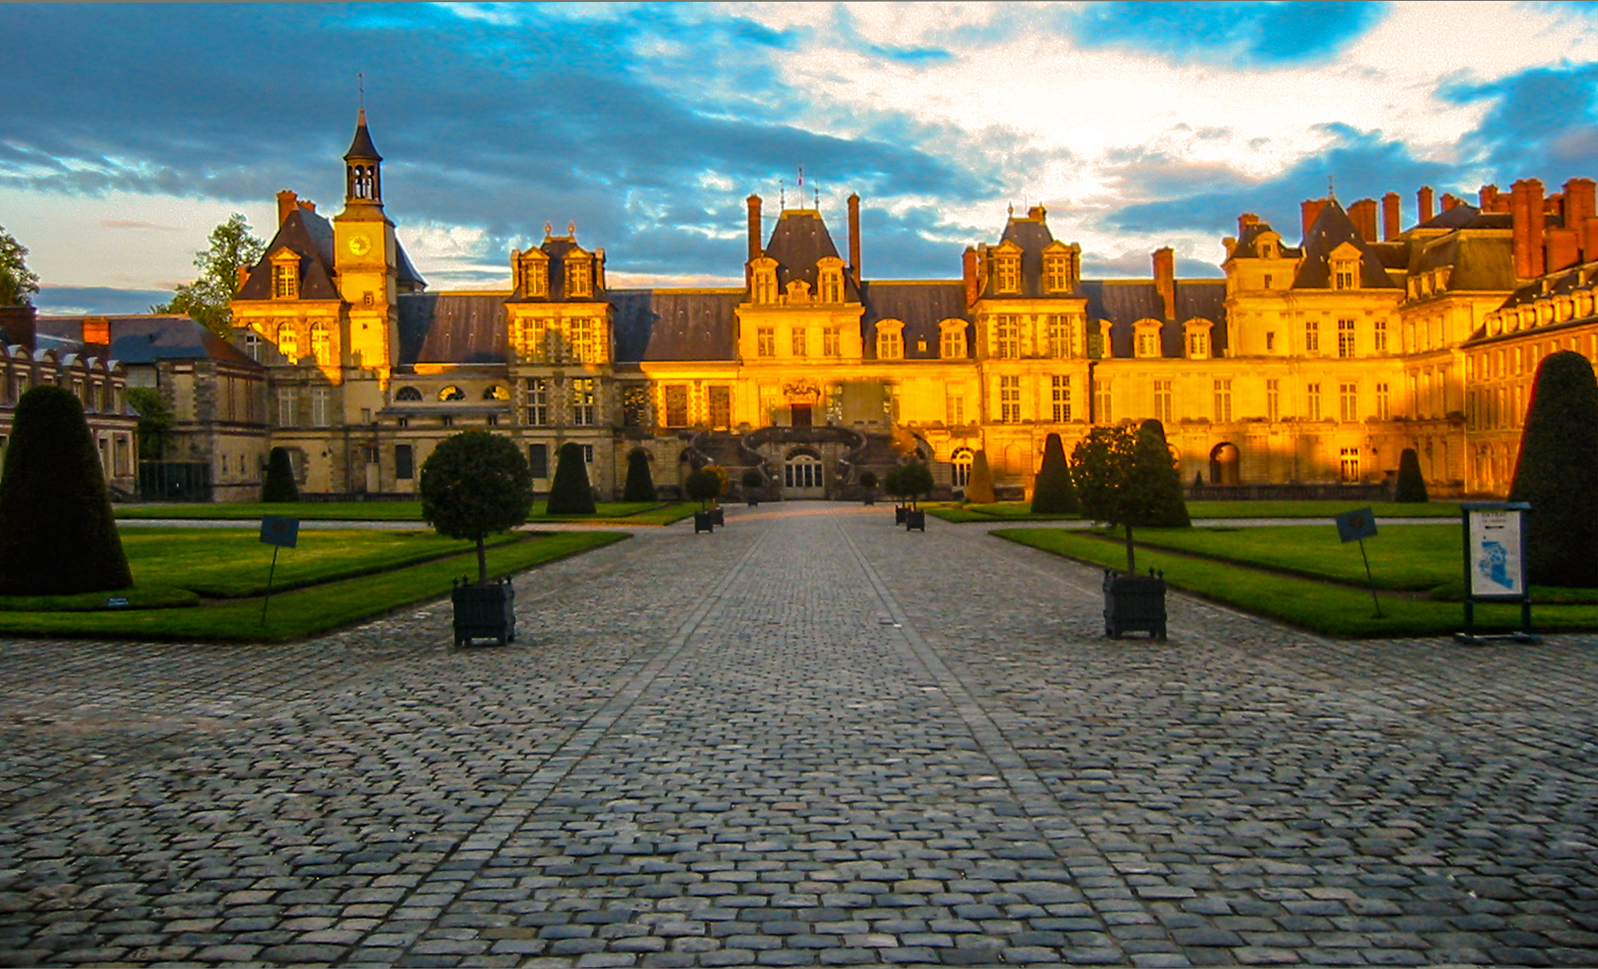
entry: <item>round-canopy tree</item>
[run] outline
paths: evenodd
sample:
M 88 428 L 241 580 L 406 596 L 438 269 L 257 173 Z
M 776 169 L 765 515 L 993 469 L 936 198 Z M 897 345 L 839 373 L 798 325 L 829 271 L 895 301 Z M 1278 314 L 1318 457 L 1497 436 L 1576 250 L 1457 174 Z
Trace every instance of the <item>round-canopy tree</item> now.
M 630 452 L 628 460 L 628 471 L 624 489 L 623 500 L 629 502 L 654 502 L 657 497 L 647 452 L 640 448 Z
M 1042 463 L 1035 484 L 1031 511 L 1035 514 L 1072 514 L 1080 511 L 1080 503 L 1072 482 L 1061 439 L 1057 433 L 1050 433 L 1046 438 Z
M 913 507 L 917 498 L 929 494 L 935 486 L 933 475 L 926 464 L 918 460 L 913 460 L 899 467 L 899 478 L 900 494 L 909 500 Z
M 700 501 L 702 510 L 706 509 L 709 502 L 719 497 L 723 492 L 723 479 L 712 466 L 705 466 L 690 473 L 684 483 L 685 492 L 690 499 Z
M 547 504 L 547 513 L 552 514 L 593 514 L 597 510 L 588 478 L 582 446 L 573 442 L 562 444 L 559 450 L 556 470 Z
M 134 582 L 117 532 L 97 450 L 77 396 L 64 389 L 46 384 L 27 391 L 18 402 L 0 484 L 0 595 L 54 595 L 106 591 L 130 587 Z
M 288 451 L 282 447 L 273 447 L 269 454 L 267 473 L 262 492 L 262 502 L 269 503 L 297 502 L 299 498 L 291 461 Z
M 533 500 L 531 471 L 519 448 L 508 439 L 484 430 L 471 430 L 454 435 L 440 443 L 424 463 L 419 478 L 423 517 L 440 533 L 448 537 L 473 541 L 476 545 L 480 585 L 488 584 L 485 539 L 489 535 L 510 530 L 526 521 Z
M 758 468 L 748 468 L 742 474 L 740 480 L 742 486 L 747 493 L 757 492 L 765 486 L 766 482 L 765 476 Z
M 1420 466 L 1416 449 L 1406 447 L 1401 453 L 1395 491 L 1395 501 L 1402 503 L 1429 503 L 1429 495 Z
M 1179 473 L 1159 429 L 1098 426 L 1073 450 L 1071 471 L 1083 512 L 1096 521 L 1125 526 L 1128 572 L 1136 574 L 1133 526 L 1162 527 L 1186 527 L 1191 524 L 1182 494 Z
M 1598 381 L 1589 362 L 1579 352 L 1563 351 L 1546 356 L 1538 368 L 1524 425 L 1517 465 L 1508 500 L 1532 505 L 1526 520 L 1527 574 L 1531 584 L 1574 587 L 1598 587 Z
M 974 456 L 969 479 L 965 494 L 966 501 L 971 503 L 986 504 L 995 502 L 996 498 L 990 466 L 984 450 L 978 450 Z

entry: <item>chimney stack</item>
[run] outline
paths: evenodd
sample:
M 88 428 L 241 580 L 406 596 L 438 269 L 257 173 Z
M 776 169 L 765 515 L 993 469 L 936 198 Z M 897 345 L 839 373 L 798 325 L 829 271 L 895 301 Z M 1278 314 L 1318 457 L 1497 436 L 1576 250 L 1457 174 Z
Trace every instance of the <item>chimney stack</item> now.
M 280 227 L 297 208 L 297 193 L 291 190 L 281 190 L 277 195 L 277 207 L 278 221 Z
M 0 306 L 0 343 L 8 345 L 19 345 L 31 352 L 36 349 L 36 308 L 30 304 L 8 306 Z
M 1499 191 L 1495 184 L 1482 185 L 1479 191 L 1479 210 L 1483 213 L 1495 212 L 1498 204 Z
M 1312 227 L 1327 203 L 1326 198 L 1316 200 L 1306 200 L 1301 203 L 1302 237 L 1307 240 L 1309 234 Z
M 1348 209 L 1348 214 L 1352 223 L 1364 241 L 1368 243 L 1377 241 L 1377 204 L 1375 200 L 1370 198 L 1365 198 L 1352 203 Z
M 1565 205 L 1564 212 L 1564 227 L 1577 231 L 1581 246 L 1581 258 L 1583 262 L 1598 260 L 1598 253 L 1588 241 L 1593 235 L 1593 231 L 1588 225 L 1589 221 L 1598 219 L 1598 187 L 1591 178 L 1573 178 L 1566 182 L 1564 188 Z
M 748 264 L 760 257 L 762 252 L 761 241 L 761 230 L 762 226 L 761 215 L 762 200 L 757 194 L 751 194 L 746 200 L 748 211 L 748 239 L 747 243 L 748 251 L 746 263 L 746 287 L 752 286 L 752 267 Z
M 1259 216 L 1254 213 L 1244 213 L 1238 216 L 1238 230 L 1239 240 L 1243 237 L 1247 228 L 1251 226 L 1259 224 L 1260 220 Z
M 967 247 L 962 254 L 962 276 L 967 306 L 973 306 L 981 294 L 981 290 L 977 272 L 978 254 L 974 248 Z
M 1431 220 L 1435 214 L 1433 189 L 1428 186 L 1424 186 L 1417 191 L 1418 213 L 1418 224 L 1423 224 Z
M 108 318 L 102 317 L 88 317 L 84 319 L 82 325 L 81 340 L 83 344 L 109 347 L 110 341 L 110 326 Z
M 857 193 L 851 193 L 847 200 L 848 206 L 848 234 L 849 270 L 857 286 L 860 285 L 861 277 L 860 267 L 861 263 L 860 232 L 860 198 Z
M 1538 179 L 1522 179 L 1512 184 L 1513 247 L 1516 277 L 1529 280 L 1544 274 L 1544 231 L 1545 221 L 1543 187 Z
M 1441 207 L 1443 212 L 1447 212 L 1461 204 L 1461 200 L 1450 193 L 1444 193 L 1441 199 Z
M 1400 197 L 1397 192 L 1388 192 L 1382 198 L 1382 236 L 1384 240 L 1391 240 L 1397 237 L 1401 232 Z
M 1167 246 L 1156 250 L 1152 254 L 1153 273 L 1156 290 L 1162 299 L 1165 320 L 1174 320 L 1176 316 L 1174 266 L 1174 250 Z

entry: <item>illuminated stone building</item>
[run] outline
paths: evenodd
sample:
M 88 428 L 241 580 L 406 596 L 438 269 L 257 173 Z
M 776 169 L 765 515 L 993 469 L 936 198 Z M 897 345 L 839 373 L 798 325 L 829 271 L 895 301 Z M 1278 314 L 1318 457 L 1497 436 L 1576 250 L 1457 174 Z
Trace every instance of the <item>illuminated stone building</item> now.
M 1154 252 L 1150 279 L 1083 279 L 1081 247 L 1054 238 L 1043 205 L 1009 216 L 995 241 L 967 248 L 945 280 L 881 280 L 864 273 L 858 197 L 850 197 L 842 253 L 818 209 L 784 208 L 773 217 L 750 195 L 743 285 L 721 288 L 613 289 L 606 280 L 606 251 L 579 243 L 574 225 L 511 254 L 509 290 L 433 294 L 411 264 L 383 207 L 381 163 L 362 114 L 346 163 L 345 208 L 330 221 L 292 193 L 279 194 L 279 228 L 234 304 L 239 349 L 267 366 L 270 443 L 290 448 L 307 493 L 413 494 L 419 467 L 440 439 L 468 427 L 490 427 L 523 445 L 544 490 L 560 443 L 579 443 L 600 496 L 619 493 L 630 451 L 649 454 L 657 483 L 670 489 L 698 462 L 759 469 L 789 498 L 852 495 L 862 468 L 883 469 L 911 452 L 931 460 L 941 488 L 961 488 L 976 450 L 985 450 L 1002 492 L 1027 494 L 1047 433 L 1060 432 L 1068 449 L 1094 424 L 1160 419 L 1186 480 L 1226 486 L 1381 484 L 1395 473 L 1402 449 L 1415 446 L 1434 494 L 1503 493 L 1532 360 L 1556 339 L 1593 353 L 1592 262 L 1598 255 L 1591 180 L 1577 180 L 1547 199 L 1536 182 L 1517 183 L 1512 197 L 1484 187 L 1479 207 L 1420 190 L 1418 224 L 1401 230 L 1398 198 L 1306 201 L 1297 244 L 1249 213 L 1225 242 L 1224 278 L 1177 279 L 1171 249 Z

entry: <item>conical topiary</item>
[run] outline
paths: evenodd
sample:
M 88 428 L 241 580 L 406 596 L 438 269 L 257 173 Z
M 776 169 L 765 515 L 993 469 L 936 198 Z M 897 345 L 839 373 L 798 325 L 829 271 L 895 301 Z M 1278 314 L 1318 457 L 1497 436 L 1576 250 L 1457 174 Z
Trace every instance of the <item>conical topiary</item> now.
M 1520 449 L 1509 501 L 1530 503 L 1525 528 L 1528 580 L 1535 585 L 1598 588 L 1598 381 L 1589 362 L 1579 353 L 1564 351 L 1545 357 L 1538 369 L 1522 434 Z
M 1031 511 L 1035 514 L 1074 514 L 1080 510 L 1080 504 L 1072 483 L 1060 435 L 1051 432 L 1046 438 L 1042 463 L 1035 483 Z
M 967 502 L 979 504 L 994 503 L 996 499 L 991 471 L 984 450 L 978 450 L 974 456 L 969 480 L 966 489 L 965 497 Z
M 593 514 L 597 510 L 587 475 L 582 446 L 569 441 L 561 446 L 558 453 L 558 462 L 547 505 L 547 514 Z
M 273 447 L 269 453 L 268 466 L 262 493 L 262 501 L 268 503 L 298 502 L 299 498 L 291 461 L 287 449 L 280 447 Z
M 131 573 L 118 535 L 98 454 L 80 402 L 73 393 L 47 384 L 24 393 L 17 405 L 0 484 L 0 595 L 59 595 L 122 589 L 132 585 Z
M 1404 448 L 1401 454 L 1395 489 L 1394 501 L 1402 503 L 1429 503 L 1429 493 L 1420 466 L 1416 449 L 1412 448 Z
M 629 454 L 628 472 L 624 488 L 623 500 L 629 502 L 652 502 L 657 499 L 656 490 L 653 482 L 648 453 L 641 448 L 633 451 Z

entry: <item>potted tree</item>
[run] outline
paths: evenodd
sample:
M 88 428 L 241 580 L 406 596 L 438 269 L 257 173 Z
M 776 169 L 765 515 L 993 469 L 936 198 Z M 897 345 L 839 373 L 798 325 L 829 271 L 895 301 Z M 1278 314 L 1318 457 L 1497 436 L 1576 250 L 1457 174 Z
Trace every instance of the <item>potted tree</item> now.
M 712 499 L 710 511 L 717 526 L 725 526 L 724 510 L 719 499 L 728 493 L 730 484 L 730 474 L 724 466 L 713 464 L 706 464 L 703 469 L 716 475 L 718 482 L 718 489 Z
M 480 638 L 495 640 L 502 645 L 515 639 L 514 592 L 508 576 L 491 584 L 487 573 L 485 537 L 512 529 L 526 521 L 533 500 L 531 470 L 518 447 L 508 439 L 480 429 L 459 433 L 441 442 L 422 466 L 419 482 L 423 516 L 441 535 L 475 542 L 478 562 L 477 582 L 458 580 L 452 591 L 455 642 L 458 647 Z
M 869 506 L 874 505 L 874 491 L 878 484 L 878 478 L 874 471 L 866 470 L 859 475 L 859 482 L 864 492 L 863 504 Z
M 1084 514 L 1097 521 L 1124 527 L 1127 556 L 1126 574 L 1107 568 L 1104 578 L 1106 633 L 1115 639 L 1127 631 L 1146 631 L 1159 640 L 1166 638 L 1165 582 L 1162 575 L 1139 576 L 1136 571 L 1134 527 L 1186 527 L 1191 524 L 1183 498 L 1179 474 L 1157 422 L 1150 422 L 1142 427 L 1095 427 L 1073 452 L 1072 476 Z
M 742 473 L 741 481 L 748 507 L 756 507 L 759 503 L 759 491 L 765 486 L 765 476 L 758 468 L 749 468 Z
M 696 534 L 701 531 L 714 532 L 715 514 L 709 509 L 709 503 L 722 493 L 722 479 L 708 466 L 696 470 L 690 473 L 684 483 L 684 490 L 688 497 L 701 503 L 701 510 L 694 513 L 694 529 Z
M 910 504 L 905 516 L 906 530 L 925 530 L 925 511 L 916 507 L 918 498 L 931 492 L 934 486 L 934 480 L 930 470 L 924 462 L 912 461 L 901 467 L 900 488 Z
M 887 471 L 883 480 L 884 492 L 895 499 L 895 524 L 900 525 L 904 524 L 908 510 L 905 500 L 905 493 L 903 485 L 904 465 L 897 465 Z

